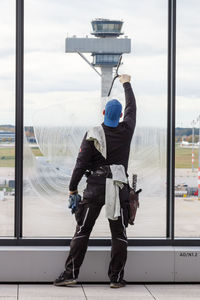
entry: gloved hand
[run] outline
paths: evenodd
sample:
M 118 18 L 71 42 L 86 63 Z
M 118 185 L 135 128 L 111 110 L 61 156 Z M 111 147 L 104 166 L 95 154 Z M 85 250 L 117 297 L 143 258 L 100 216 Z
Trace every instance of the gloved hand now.
M 75 194 L 71 194 L 69 197 L 69 204 L 68 208 L 72 209 L 71 210 L 72 215 L 73 214 L 77 211 L 79 203 L 81 200 L 81 196 L 77 193 Z
M 123 74 L 119 76 L 119 80 L 122 84 L 126 82 L 130 82 L 131 78 L 131 76 L 127 74 Z

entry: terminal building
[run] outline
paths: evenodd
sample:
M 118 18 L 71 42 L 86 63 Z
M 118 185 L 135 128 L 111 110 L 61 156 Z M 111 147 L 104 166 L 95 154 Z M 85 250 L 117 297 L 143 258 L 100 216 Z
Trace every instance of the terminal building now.
M 0 131 L 0 142 L 15 142 L 15 133 L 13 132 Z

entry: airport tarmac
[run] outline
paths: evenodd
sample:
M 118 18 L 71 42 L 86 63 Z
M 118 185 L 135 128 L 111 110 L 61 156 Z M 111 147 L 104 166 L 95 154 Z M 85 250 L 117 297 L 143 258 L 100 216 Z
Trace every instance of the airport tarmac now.
M 76 223 L 74 217 L 67 208 L 67 203 L 59 203 L 54 201 L 39 199 L 35 197 L 24 198 L 24 218 L 23 220 L 24 228 L 23 232 L 25 237 L 71 237 L 74 232 Z M 129 237 L 145 237 L 152 238 L 165 237 L 166 227 L 166 201 L 157 197 L 148 198 L 141 197 L 140 205 L 134 226 L 129 226 L 127 232 Z M 200 229 L 200 201 L 195 198 L 175 198 L 175 232 L 177 237 L 200 237 L 199 227 Z M 14 228 L 14 196 L 7 196 L 4 201 L 0 201 L 0 210 L 1 214 L 0 221 L 0 236 L 13 236 Z M 103 208 L 102 211 L 96 223 L 92 233 L 92 237 L 110 237 L 108 222 L 104 214 Z
M 187 169 L 177 168 L 179 169 L 175 169 L 175 185 L 180 184 L 186 184 L 191 187 L 197 187 L 198 174 L 198 170 L 196 169 L 195 168 L 193 173 L 192 169 Z
M 9 180 L 14 179 L 14 174 L 15 170 L 14 168 L 6 167 L 0 167 L 0 180 L 6 180 L 4 179 Z
M 25 237 L 72 237 L 76 223 L 74 218 L 67 207 L 67 199 L 58 199 L 55 197 L 45 199 L 35 195 L 24 195 L 24 206 L 23 208 L 24 216 L 23 220 L 24 228 L 23 232 Z M 129 237 L 141 237 L 154 238 L 165 237 L 166 229 L 166 199 L 163 197 L 149 195 L 143 196 L 141 193 L 140 201 L 140 205 L 134 226 L 129 226 L 127 232 Z M 187 198 L 179 197 L 175 199 L 175 233 L 177 237 L 200 237 L 200 202 L 197 197 Z M 0 201 L 0 236 L 13 236 L 14 228 L 14 196 L 8 195 L 4 200 Z M 110 237 L 108 222 L 105 217 L 104 208 L 102 211 L 96 223 L 91 237 Z M 177 177 L 176 180 L 182 180 L 186 182 L 187 178 L 196 181 L 195 176 L 186 170 L 181 169 L 177 169 L 176 172 Z M 13 179 L 13 169 L 9 168 L 0 168 L 0 177 L 4 176 L 7 178 Z

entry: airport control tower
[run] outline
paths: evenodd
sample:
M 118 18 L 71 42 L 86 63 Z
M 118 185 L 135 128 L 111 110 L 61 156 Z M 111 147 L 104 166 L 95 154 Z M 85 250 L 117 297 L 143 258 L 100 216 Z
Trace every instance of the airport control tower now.
M 74 36 L 70 38 L 66 38 L 65 51 L 66 53 L 70 53 L 77 52 L 101 77 L 101 96 L 106 97 L 108 93 L 112 80 L 113 76 L 113 68 L 117 66 L 120 56 L 124 53 L 131 53 L 131 40 L 126 37 L 124 38 L 119 38 L 119 36 L 124 34 L 121 32 L 123 21 L 106 19 L 96 19 L 91 22 L 93 31 L 91 34 L 95 36 L 94 38 L 88 38 L 87 36 L 84 38 L 78 38 Z M 83 53 L 90 53 L 93 57 L 93 63 L 89 62 Z M 100 74 L 96 69 L 98 66 L 101 70 Z

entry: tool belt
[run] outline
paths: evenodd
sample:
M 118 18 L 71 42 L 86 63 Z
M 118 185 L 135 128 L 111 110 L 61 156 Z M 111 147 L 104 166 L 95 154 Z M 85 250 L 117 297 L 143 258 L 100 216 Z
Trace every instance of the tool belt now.
M 106 178 L 112 178 L 112 175 L 111 170 L 109 165 L 103 165 L 105 166 L 100 166 L 97 170 L 93 171 L 92 174 L 94 176 L 102 176 Z
M 92 176 L 93 177 L 99 177 L 108 178 L 112 178 L 112 175 L 111 170 L 109 165 L 103 165 L 105 166 L 101 166 L 99 167 L 95 170 L 86 171 L 85 173 L 86 177 Z
M 133 225 L 135 221 L 137 210 L 139 206 L 139 194 L 142 190 L 135 191 L 129 184 L 125 184 L 124 190 L 120 190 L 120 204 L 124 211 L 124 219 L 125 225 L 127 228 L 128 224 Z M 88 177 L 87 182 L 89 185 L 89 189 L 86 191 L 85 189 L 85 197 L 88 198 L 94 198 L 94 196 L 96 196 L 101 193 L 104 197 L 105 190 L 104 185 L 105 187 L 106 178 L 112 178 L 112 175 L 111 170 L 109 165 L 103 165 L 105 166 L 100 166 L 98 169 L 91 171 L 90 170 L 86 176 Z M 95 191 L 96 189 L 97 193 L 95 195 Z M 91 191 L 91 195 L 90 197 L 90 193 Z

